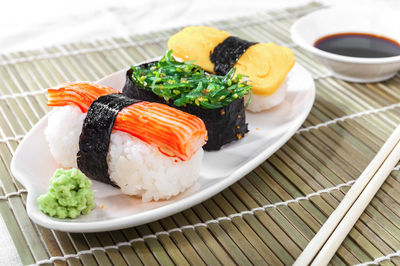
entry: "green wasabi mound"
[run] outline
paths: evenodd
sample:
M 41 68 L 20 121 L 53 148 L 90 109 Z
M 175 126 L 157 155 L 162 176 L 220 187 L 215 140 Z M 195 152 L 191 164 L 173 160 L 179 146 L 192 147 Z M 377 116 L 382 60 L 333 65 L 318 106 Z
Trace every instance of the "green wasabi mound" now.
M 95 207 L 93 191 L 91 189 L 92 182 L 79 170 L 74 168 L 69 170 L 59 169 L 55 171 L 54 175 L 50 180 L 49 192 L 37 198 L 37 202 L 40 210 L 44 213 L 50 216 L 63 219 L 66 218 L 75 218 L 82 214 L 87 214 Z

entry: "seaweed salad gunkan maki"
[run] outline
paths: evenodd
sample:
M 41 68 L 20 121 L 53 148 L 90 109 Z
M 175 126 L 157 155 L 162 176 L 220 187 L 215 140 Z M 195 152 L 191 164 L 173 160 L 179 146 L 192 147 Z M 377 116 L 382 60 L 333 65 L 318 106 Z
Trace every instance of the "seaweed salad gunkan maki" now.
M 219 76 L 207 73 L 200 67 L 190 62 L 178 62 L 172 56 L 172 51 L 168 51 L 160 61 L 152 62 L 137 66 L 133 66 L 127 71 L 126 78 L 126 82 L 122 92 L 129 97 L 142 100 L 167 104 L 185 112 L 195 115 L 203 120 L 206 126 L 208 134 L 208 142 L 203 148 L 208 151 L 213 150 L 219 150 L 223 145 L 239 139 L 243 138 L 248 131 L 248 128 L 245 117 L 244 95 L 251 93 L 251 86 L 246 83 L 245 78 L 241 75 L 235 75 L 234 67 L 223 76 Z

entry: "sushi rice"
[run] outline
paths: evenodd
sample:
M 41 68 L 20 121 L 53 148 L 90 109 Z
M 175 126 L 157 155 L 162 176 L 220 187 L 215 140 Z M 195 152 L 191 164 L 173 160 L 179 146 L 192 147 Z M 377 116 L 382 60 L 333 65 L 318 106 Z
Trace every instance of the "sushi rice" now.
M 194 184 L 198 177 L 203 156 L 203 149 L 199 149 L 190 160 L 184 161 L 177 160 L 176 158 L 166 156 L 159 151 L 158 148 L 147 144 L 132 135 L 119 131 L 113 130 L 107 158 L 109 170 L 110 179 L 120 187 L 123 193 L 130 195 L 135 195 L 141 197 L 144 202 L 155 200 L 167 199 L 182 192 Z M 45 131 L 46 138 L 49 144 L 50 151 L 57 162 L 62 166 L 67 168 L 72 167 L 77 167 L 77 154 L 79 150 L 79 138 L 86 113 L 82 113 L 79 107 L 71 105 L 63 107 L 57 107 L 50 115 L 48 119 L 48 125 Z
M 268 96 L 253 94 L 250 102 L 246 109 L 252 112 L 260 112 L 269 109 L 282 103 L 285 97 L 288 85 L 287 83 L 288 79 L 288 77 L 286 77 L 278 89 L 271 95 L 266 95 Z M 245 102 L 248 102 L 250 96 L 249 94 L 244 96 Z

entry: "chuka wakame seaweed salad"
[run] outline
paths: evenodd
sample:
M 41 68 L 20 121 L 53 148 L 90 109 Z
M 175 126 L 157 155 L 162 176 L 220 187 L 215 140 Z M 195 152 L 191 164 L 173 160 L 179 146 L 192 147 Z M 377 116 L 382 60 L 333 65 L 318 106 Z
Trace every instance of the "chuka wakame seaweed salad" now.
M 195 115 L 202 119 L 206 126 L 208 133 L 208 141 L 204 148 L 206 150 L 219 150 L 223 145 L 242 138 L 248 131 L 247 123 L 245 119 L 244 102 L 243 96 L 251 92 L 251 87 L 242 75 L 235 75 L 235 70 L 233 67 L 226 75 L 220 76 L 207 73 L 200 67 L 191 62 L 178 62 L 172 56 L 172 52 L 170 49 L 160 61 L 153 62 L 131 67 L 127 72 L 126 82 L 123 91 L 126 96 L 137 99 L 154 102 L 164 103 L 188 113 Z

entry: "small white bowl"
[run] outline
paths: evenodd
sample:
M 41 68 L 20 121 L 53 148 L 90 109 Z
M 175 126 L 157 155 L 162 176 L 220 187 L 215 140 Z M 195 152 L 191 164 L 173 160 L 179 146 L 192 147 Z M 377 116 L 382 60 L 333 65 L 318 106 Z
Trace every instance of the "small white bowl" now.
M 400 69 L 400 56 L 387 57 L 381 58 L 365 58 L 344 56 L 326 52 L 314 47 L 315 40 L 330 34 L 355 32 L 362 33 L 367 33 L 384 36 L 394 40 L 400 43 L 400 16 L 395 15 L 391 12 L 374 9 L 359 9 L 339 7 L 334 7 L 316 11 L 301 18 L 294 23 L 291 28 L 291 37 L 295 43 L 304 49 L 310 52 L 318 59 L 329 69 L 331 70 L 333 75 L 344 80 L 354 82 L 376 82 L 385 80 L 394 76 Z

